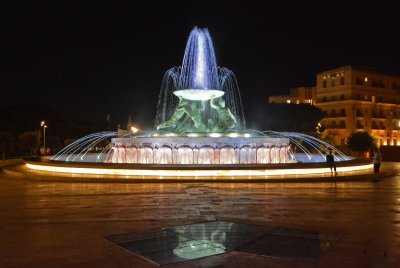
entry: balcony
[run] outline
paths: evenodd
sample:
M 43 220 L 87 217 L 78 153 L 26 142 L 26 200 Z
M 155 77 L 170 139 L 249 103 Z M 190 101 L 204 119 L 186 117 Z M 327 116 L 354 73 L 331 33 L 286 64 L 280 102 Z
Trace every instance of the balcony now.
M 386 116 L 384 114 L 372 113 L 372 116 L 370 117 L 375 118 L 382 119 L 386 119 Z
M 357 117 L 364 117 L 364 113 L 360 112 L 362 111 L 357 111 L 356 114 Z

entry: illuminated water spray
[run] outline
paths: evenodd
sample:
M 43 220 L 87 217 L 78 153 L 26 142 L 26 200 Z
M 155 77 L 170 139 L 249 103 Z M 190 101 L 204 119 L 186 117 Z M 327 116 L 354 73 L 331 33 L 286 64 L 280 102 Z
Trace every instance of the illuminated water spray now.
M 204 40 L 203 35 L 198 35 L 197 42 L 198 40 L 198 47 L 196 59 L 194 79 L 194 88 L 207 89 L 208 89 L 208 85 L 206 80 L 208 76 L 206 72 L 206 58 L 204 44 Z
M 245 122 L 239 89 L 234 75 L 228 68 L 221 68 L 217 66 L 214 48 L 211 37 L 207 29 L 203 29 L 195 27 L 191 32 L 187 42 L 182 65 L 171 69 L 166 72 L 162 83 L 160 93 L 155 124 L 157 126 L 171 118 L 179 104 L 183 107 L 184 103 L 179 103 L 182 99 L 189 101 L 208 101 L 205 105 L 204 114 L 210 113 L 206 116 L 212 116 L 210 101 L 214 99 L 223 98 L 225 107 L 231 111 L 237 122 L 238 129 L 245 129 Z M 213 108 L 220 102 L 215 100 Z
M 182 84 L 180 85 L 180 89 L 212 89 L 216 90 L 220 89 L 218 78 L 218 72 L 212 40 L 207 29 L 200 29 L 196 27 L 192 31 L 188 39 L 182 64 L 182 70 L 180 76 Z

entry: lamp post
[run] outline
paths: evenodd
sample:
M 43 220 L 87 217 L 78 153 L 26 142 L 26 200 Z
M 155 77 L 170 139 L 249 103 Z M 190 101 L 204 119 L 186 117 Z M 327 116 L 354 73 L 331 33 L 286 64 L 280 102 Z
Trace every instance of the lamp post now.
M 44 156 L 46 156 L 46 133 L 45 135 L 47 126 L 45 123 L 45 121 L 41 121 L 41 127 L 43 127 L 43 142 L 44 152 Z

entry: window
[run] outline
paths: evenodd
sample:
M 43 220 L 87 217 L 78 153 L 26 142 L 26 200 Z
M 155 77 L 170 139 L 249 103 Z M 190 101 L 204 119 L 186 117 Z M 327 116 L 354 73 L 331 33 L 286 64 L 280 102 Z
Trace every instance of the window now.
M 358 77 L 356 79 L 356 85 L 363 85 L 364 83 L 362 79 Z
M 356 94 L 356 100 L 360 100 L 361 99 L 360 94 Z
M 345 99 L 345 95 L 343 94 L 340 95 L 340 100 L 344 100 Z
M 335 79 L 333 76 L 331 79 L 331 87 L 335 87 Z
M 345 109 L 341 109 L 340 112 L 340 116 L 342 117 L 346 116 Z
M 331 100 L 334 101 L 336 101 L 336 96 L 331 96 Z
M 324 78 L 322 86 L 324 88 L 328 87 L 327 86 L 327 82 L 325 78 Z
M 327 97 L 325 95 L 322 100 L 324 100 L 321 102 L 327 102 Z
M 345 80 L 344 76 L 341 76 L 340 79 L 340 85 L 344 85 L 345 84 Z

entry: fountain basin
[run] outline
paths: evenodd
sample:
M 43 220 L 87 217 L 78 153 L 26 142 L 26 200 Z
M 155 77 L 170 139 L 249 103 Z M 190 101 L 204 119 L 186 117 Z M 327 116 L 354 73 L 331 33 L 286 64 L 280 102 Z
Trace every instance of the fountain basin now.
M 237 137 L 238 133 L 235 137 L 227 136 L 199 136 L 202 134 L 190 133 L 188 137 L 143 137 L 113 138 L 111 153 L 105 162 L 113 163 L 146 164 L 206 164 L 210 165 L 217 164 L 257 164 L 280 163 L 289 163 L 293 162 L 289 155 L 289 139 L 285 138 L 257 137 Z
M 225 93 L 224 91 L 211 89 L 185 89 L 181 90 L 178 90 L 174 91 L 174 95 L 180 98 L 181 98 L 194 101 L 203 101 L 210 100 L 215 98 L 222 97 Z
M 27 169 L 46 172 L 45 178 L 49 178 L 58 174 L 65 174 L 71 178 L 79 174 L 85 174 L 85 177 L 102 180 L 111 178 L 116 181 L 117 178 L 139 180 L 146 179 L 146 181 L 168 181 L 172 180 L 187 181 L 193 180 L 212 181 L 220 179 L 224 181 L 259 181 L 273 179 L 292 179 L 295 181 L 300 181 L 304 178 L 310 178 L 317 181 L 322 178 L 321 175 L 326 173 L 330 178 L 331 172 L 326 163 L 299 163 L 277 164 L 211 165 L 174 165 L 128 164 L 92 163 L 77 162 L 49 161 L 30 158 L 25 159 Z M 369 160 L 353 159 L 354 160 L 339 162 L 337 164 L 337 171 L 344 174 L 355 175 L 354 171 L 371 170 L 373 166 Z M 316 174 L 316 177 L 312 178 L 310 174 Z M 42 179 L 43 174 L 39 173 Z

